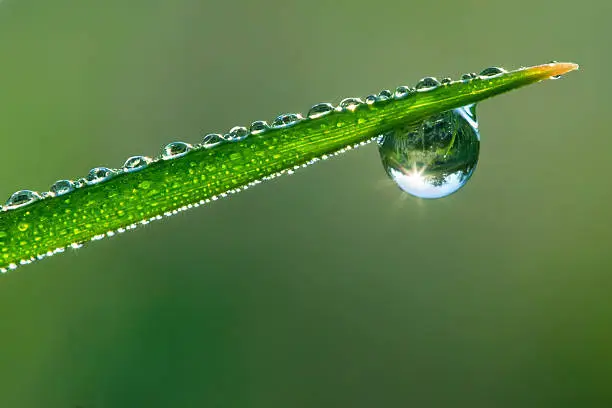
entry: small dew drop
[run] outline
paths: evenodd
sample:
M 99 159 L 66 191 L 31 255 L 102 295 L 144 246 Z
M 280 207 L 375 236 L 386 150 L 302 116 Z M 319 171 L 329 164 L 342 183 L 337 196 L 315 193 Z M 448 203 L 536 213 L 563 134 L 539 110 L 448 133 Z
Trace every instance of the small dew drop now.
M 377 141 L 382 162 L 389 177 L 406 193 L 422 198 L 439 198 L 447 196 L 455 192 L 465 185 L 474 172 L 478 159 L 480 139 L 474 104 L 429 117 L 419 124 L 410 124 L 383 134 Z
M 162 152 L 161 158 L 164 160 L 174 159 L 185 155 L 193 148 L 190 144 L 183 142 L 172 142 L 165 146 Z
M 339 109 L 344 110 L 352 111 L 356 110 L 359 106 L 364 104 L 363 100 L 359 98 L 344 98 L 339 104 Z
M 89 185 L 97 184 L 101 182 L 105 181 L 113 177 L 115 173 L 111 169 L 104 167 L 98 167 L 90 170 L 86 178 L 86 183 Z
M 452 83 L 452 79 L 448 77 L 441 79 L 441 84 L 444 85 L 450 85 Z
M 471 74 L 467 73 L 461 76 L 461 80 L 464 81 L 468 81 L 472 79 L 472 78 Z
M 386 101 L 392 98 L 392 92 L 389 90 L 382 90 L 379 94 L 377 98 L 377 101 Z
M 225 141 L 222 135 L 220 134 L 211 133 L 204 136 L 202 144 L 202 147 L 207 148 L 212 148 L 216 146 L 217 146 Z
M 292 113 L 280 115 L 272 122 L 271 127 L 274 128 L 282 128 L 286 127 L 291 126 L 301 121 L 304 118 L 299 114 Z
M 4 209 L 7 210 L 13 209 L 25 206 L 30 204 L 41 199 L 40 193 L 34 191 L 28 190 L 21 190 L 12 194 L 7 201 Z
M 224 135 L 224 138 L 228 141 L 232 142 L 236 142 L 244 140 L 249 134 L 248 130 L 243 126 L 236 126 L 232 128 L 231 128 L 228 134 Z
M 489 78 L 498 76 L 507 72 L 506 70 L 500 67 L 488 67 L 481 71 L 480 74 L 481 77 L 487 77 Z
M 153 161 L 151 158 L 144 156 L 132 156 L 126 160 L 123 166 L 123 172 L 133 172 L 141 170 L 148 166 Z
M 309 111 L 308 112 L 307 117 L 311 119 L 315 119 L 326 115 L 332 112 L 334 109 L 333 105 L 329 103 L 320 103 L 311 107 Z
M 410 87 L 406 86 L 400 86 L 396 88 L 394 95 L 395 100 L 396 99 L 402 99 L 406 97 L 412 93 L 413 91 Z
M 425 92 L 430 91 L 437 88 L 437 87 L 441 85 L 441 83 L 434 77 L 426 77 L 422 79 L 415 86 L 417 91 L 421 92 Z
M 81 188 L 87 185 L 87 179 L 85 178 L 80 178 L 74 182 L 75 186 L 75 188 Z
M 76 189 L 76 186 L 74 182 L 70 180 L 58 180 L 51 186 L 50 191 L 52 193 L 56 196 L 60 196 L 71 192 Z
M 372 95 L 368 95 L 365 99 L 365 103 L 368 105 L 373 105 L 377 100 L 377 95 L 370 94 Z
M 269 124 L 265 121 L 256 121 L 251 124 L 250 129 L 250 134 L 255 135 L 260 134 L 266 131 L 270 128 Z

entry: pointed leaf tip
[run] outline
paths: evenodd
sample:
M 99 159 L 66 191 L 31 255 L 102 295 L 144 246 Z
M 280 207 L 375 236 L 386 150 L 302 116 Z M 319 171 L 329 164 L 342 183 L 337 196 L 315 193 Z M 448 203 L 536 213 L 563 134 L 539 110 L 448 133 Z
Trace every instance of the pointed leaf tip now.
M 531 67 L 526 69 L 535 76 L 541 79 L 555 78 L 563 75 L 569 72 L 579 69 L 579 65 L 575 63 L 567 62 L 551 62 L 553 63 L 544 64 Z

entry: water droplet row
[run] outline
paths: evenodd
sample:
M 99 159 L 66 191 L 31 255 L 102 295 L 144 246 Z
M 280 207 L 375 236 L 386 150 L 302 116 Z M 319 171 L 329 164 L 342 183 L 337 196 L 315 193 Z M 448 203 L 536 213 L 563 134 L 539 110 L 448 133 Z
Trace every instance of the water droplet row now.
M 290 113 L 279 115 L 269 124 L 265 121 L 254 121 L 248 129 L 243 126 L 235 126 L 224 134 L 211 133 L 204 136 L 201 144 L 195 145 L 179 141 L 169 143 L 163 148 L 160 156 L 155 159 L 145 156 L 130 156 L 119 170 L 105 167 L 97 167 L 90 170 L 86 176 L 75 181 L 65 179 L 56 181 L 47 192 L 40 193 L 32 190 L 20 190 L 11 195 L 4 206 L 0 206 L 0 211 L 6 211 L 22 207 L 47 198 L 65 195 L 77 189 L 102 183 L 124 173 L 130 173 L 139 171 L 160 160 L 173 160 L 184 156 L 193 150 L 200 149 L 209 149 L 225 143 L 241 142 L 250 136 L 262 135 L 270 130 L 287 128 L 295 125 L 305 120 L 314 120 L 336 112 L 348 111 L 353 112 L 364 107 L 395 100 L 401 100 L 417 93 L 432 91 L 442 86 L 452 85 L 453 81 L 449 78 L 445 78 L 439 81 L 434 77 L 425 77 L 416 83 L 415 87 L 399 86 L 394 92 L 385 89 L 378 93 L 369 95 L 363 99 L 357 98 L 345 98 L 335 107 L 329 103 L 320 103 L 311 107 L 305 118 L 300 113 Z M 469 73 L 461 76 L 460 82 L 467 82 L 477 79 L 484 79 L 495 78 L 508 72 L 504 69 L 499 67 L 487 67 L 479 73 Z

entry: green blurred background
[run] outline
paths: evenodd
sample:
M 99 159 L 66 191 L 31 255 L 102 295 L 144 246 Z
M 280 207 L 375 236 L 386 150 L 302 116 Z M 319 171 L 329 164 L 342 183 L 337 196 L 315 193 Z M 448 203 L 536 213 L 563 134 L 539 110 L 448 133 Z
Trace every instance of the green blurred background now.
M 610 406 L 612 402 L 612 261 L 610 153 L 610 2 L 371 1 L 239 2 L 112 0 L 5 0 L 0 3 L 0 197 L 22 188 L 45 190 L 57 179 L 83 176 L 93 166 L 119 167 L 130 154 L 156 155 L 168 141 L 199 142 L 202 136 L 287 112 L 304 112 L 314 103 L 364 95 L 433 75 L 456 77 L 494 64 L 512 68 L 555 60 L 579 62 L 582 70 L 558 81 L 539 84 L 484 102 L 479 108 L 482 142 L 479 168 L 464 190 L 446 199 L 426 201 L 406 197 L 385 175 L 375 145 L 368 146 L 216 203 L 12 272 L 0 280 L 0 407 L 84 407 L 445 407 Z

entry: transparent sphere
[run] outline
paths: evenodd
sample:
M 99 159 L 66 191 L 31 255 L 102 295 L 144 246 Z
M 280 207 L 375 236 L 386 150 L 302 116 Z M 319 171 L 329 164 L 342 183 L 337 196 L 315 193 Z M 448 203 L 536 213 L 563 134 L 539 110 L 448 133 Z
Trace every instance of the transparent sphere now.
M 405 192 L 417 197 L 431 199 L 445 197 L 455 192 L 467 183 L 474 171 L 478 160 L 480 140 L 474 104 L 434 115 L 417 124 L 412 124 L 397 128 L 380 136 L 378 140 L 379 150 L 384 168 L 392 180 Z

